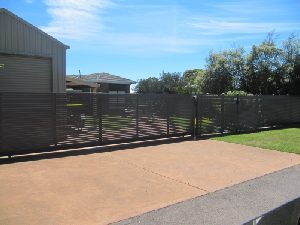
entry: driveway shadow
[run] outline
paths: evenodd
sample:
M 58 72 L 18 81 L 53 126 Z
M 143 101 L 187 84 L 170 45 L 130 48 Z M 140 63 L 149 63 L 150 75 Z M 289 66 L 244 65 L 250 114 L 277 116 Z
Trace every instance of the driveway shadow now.
M 45 152 L 37 153 L 22 155 L 15 155 L 9 158 L 7 157 L 0 157 L 0 165 L 5 164 L 11 164 L 21 162 L 36 161 L 45 159 L 62 158 L 72 156 L 76 156 L 94 154 L 106 152 L 110 152 L 128 149 L 132 149 L 142 147 L 146 147 L 155 146 L 163 144 L 170 144 L 194 140 L 190 135 L 185 137 L 167 138 L 155 140 L 147 140 L 128 143 L 114 144 L 100 146 L 69 149 L 56 150 Z

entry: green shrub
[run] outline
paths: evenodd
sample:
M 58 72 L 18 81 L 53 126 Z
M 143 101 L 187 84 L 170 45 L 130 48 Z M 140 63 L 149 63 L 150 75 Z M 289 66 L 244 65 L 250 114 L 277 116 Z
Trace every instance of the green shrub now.
M 244 91 L 239 90 L 235 90 L 233 91 L 229 91 L 224 95 L 229 96 L 238 96 L 236 95 L 243 96 L 251 95 L 249 94 Z

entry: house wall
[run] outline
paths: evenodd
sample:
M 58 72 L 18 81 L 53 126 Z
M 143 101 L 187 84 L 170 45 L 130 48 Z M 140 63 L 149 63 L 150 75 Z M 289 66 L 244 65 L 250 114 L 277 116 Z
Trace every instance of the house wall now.
M 118 84 L 109 84 L 109 91 L 125 91 L 125 93 L 130 93 L 130 85 Z
M 98 89 L 97 87 L 97 92 L 108 93 L 109 91 L 109 84 L 103 83 L 97 85 L 99 85 Z
M 83 92 L 87 93 L 96 92 L 96 88 L 83 86 L 72 86 L 68 88 L 71 88 L 74 90 Z M 66 86 L 68 87 L 68 85 Z
M 118 84 L 112 84 L 100 83 L 98 89 L 97 87 L 97 92 L 108 93 L 111 91 L 117 92 L 116 91 L 122 92 L 129 93 L 130 93 L 130 85 Z
M 22 19 L 17 17 L 8 11 L 0 8 L 0 53 L 5 53 L 9 54 L 36 57 L 42 57 L 51 58 L 52 64 L 52 92 L 65 92 L 66 88 L 66 83 L 65 79 L 66 73 L 66 50 L 68 47 L 61 43 L 55 40 L 55 39 L 31 25 Z

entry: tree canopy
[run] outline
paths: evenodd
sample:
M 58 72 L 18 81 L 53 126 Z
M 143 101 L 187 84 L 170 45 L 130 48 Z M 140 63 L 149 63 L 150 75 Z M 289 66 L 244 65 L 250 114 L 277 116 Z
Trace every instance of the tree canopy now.
M 174 93 L 191 94 L 195 93 L 200 94 L 206 93 L 213 94 L 231 93 L 266 94 L 300 94 L 300 39 L 296 35 L 292 34 L 283 42 L 281 46 L 277 46 L 275 32 L 270 32 L 265 39 L 259 45 L 253 45 L 247 55 L 243 47 L 215 52 L 211 51 L 207 57 L 205 69 L 198 69 L 186 70 L 183 74 L 176 72 L 172 73 L 168 72 L 162 72 L 159 78 L 152 77 L 140 80 L 134 90 L 139 93 Z

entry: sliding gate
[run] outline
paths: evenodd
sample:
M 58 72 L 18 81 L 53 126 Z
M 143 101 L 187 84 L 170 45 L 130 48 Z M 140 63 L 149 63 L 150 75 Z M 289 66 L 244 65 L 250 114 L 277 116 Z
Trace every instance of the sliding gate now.
M 81 93 L 55 94 L 19 93 L 0 93 L 0 105 L 1 103 L 0 118 L 1 135 L 0 142 L 0 155 L 4 155 L 17 154 L 31 152 L 39 152 L 50 150 L 74 147 L 91 146 L 101 145 L 111 143 L 118 143 L 139 140 L 186 135 L 191 134 L 193 130 L 193 126 L 194 106 L 192 97 L 188 95 L 172 95 L 150 94 L 141 95 L 137 94 L 103 94 Z

